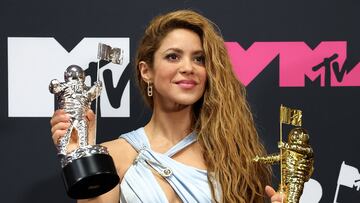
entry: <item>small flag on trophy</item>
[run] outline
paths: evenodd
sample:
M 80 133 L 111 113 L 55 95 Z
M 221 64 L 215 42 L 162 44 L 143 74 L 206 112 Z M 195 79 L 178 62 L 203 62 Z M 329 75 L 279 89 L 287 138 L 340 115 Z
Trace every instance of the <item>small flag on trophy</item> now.
M 103 60 L 116 64 L 122 64 L 123 60 L 124 52 L 124 50 L 119 48 L 114 48 L 108 45 L 101 43 L 99 43 L 98 46 L 98 58 L 99 60 Z
M 285 124 L 289 124 L 295 126 L 302 126 L 302 111 L 297 109 L 293 109 L 286 107 L 282 105 L 280 107 L 280 122 Z
M 296 126 L 302 126 L 302 111 L 297 109 L 293 109 L 286 107 L 281 104 L 280 109 L 280 143 L 284 143 L 282 142 L 283 132 L 283 128 L 282 124 L 286 124 Z M 283 179 L 283 162 L 282 164 L 283 151 L 281 147 L 280 150 L 280 172 L 281 174 L 280 185 L 282 185 L 284 184 Z M 281 193 L 283 189 L 281 187 Z

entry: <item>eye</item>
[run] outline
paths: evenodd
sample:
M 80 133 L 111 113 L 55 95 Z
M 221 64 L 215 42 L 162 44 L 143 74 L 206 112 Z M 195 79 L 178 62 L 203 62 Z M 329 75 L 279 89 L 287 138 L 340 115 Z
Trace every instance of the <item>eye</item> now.
M 172 62 L 178 61 L 180 58 L 178 54 L 174 53 L 169 53 L 171 54 L 167 54 L 165 57 L 166 59 Z
M 194 60 L 197 64 L 204 65 L 205 65 L 205 59 L 204 55 L 198 55 L 200 56 L 196 56 L 195 55 Z

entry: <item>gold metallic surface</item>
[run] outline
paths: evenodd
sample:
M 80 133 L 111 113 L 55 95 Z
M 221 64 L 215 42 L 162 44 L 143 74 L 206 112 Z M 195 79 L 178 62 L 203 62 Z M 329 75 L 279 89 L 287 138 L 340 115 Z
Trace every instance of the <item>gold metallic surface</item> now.
M 261 156 L 256 156 L 252 161 L 265 164 L 271 164 L 280 163 L 281 173 L 281 181 L 279 191 L 286 193 L 285 203 L 298 203 L 303 192 L 304 183 L 308 181 L 313 173 L 314 157 L 313 150 L 309 144 L 309 136 L 306 130 L 300 127 L 293 128 L 288 135 L 288 142 L 282 142 L 282 127 L 280 127 L 280 131 L 281 136 L 278 145 L 280 152 L 279 154 L 275 154 L 259 157 Z M 298 126 L 302 126 L 302 113 L 300 110 L 292 109 L 282 106 L 280 107 L 280 126 L 283 123 Z
M 300 198 L 303 191 L 304 183 L 308 181 L 314 170 L 313 166 L 314 162 L 313 151 L 308 143 L 309 137 L 305 129 L 297 127 L 291 130 L 288 137 L 288 142 L 281 142 L 277 145 L 284 152 L 280 158 L 280 154 L 276 154 L 262 157 L 256 156 L 253 160 L 256 162 L 267 164 L 273 164 L 282 161 L 282 176 L 283 182 L 280 186 L 279 191 L 285 192 L 286 196 L 286 203 L 298 203 Z
M 297 109 L 292 109 L 281 105 L 280 110 L 280 122 L 286 124 L 290 124 L 294 126 L 302 126 L 302 111 Z

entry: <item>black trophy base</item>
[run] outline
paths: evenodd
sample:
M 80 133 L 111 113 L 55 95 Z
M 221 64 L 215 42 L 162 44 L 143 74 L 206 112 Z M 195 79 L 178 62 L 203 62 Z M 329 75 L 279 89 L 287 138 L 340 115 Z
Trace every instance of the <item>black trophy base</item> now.
M 88 156 L 77 159 L 69 163 L 63 168 L 62 175 L 67 193 L 71 198 L 76 199 L 85 199 L 95 197 L 105 193 L 109 191 L 116 186 L 119 182 L 119 177 L 115 168 L 113 160 L 111 156 L 106 154 L 93 154 L 90 156 Z

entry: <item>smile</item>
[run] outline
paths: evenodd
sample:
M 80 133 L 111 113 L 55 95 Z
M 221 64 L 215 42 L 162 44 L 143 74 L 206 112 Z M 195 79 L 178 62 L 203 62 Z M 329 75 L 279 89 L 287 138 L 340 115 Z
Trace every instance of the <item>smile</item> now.
M 196 86 L 198 84 L 193 80 L 182 80 L 174 83 L 176 84 L 182 88 L 186 89 L 190 89 Z

